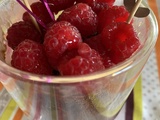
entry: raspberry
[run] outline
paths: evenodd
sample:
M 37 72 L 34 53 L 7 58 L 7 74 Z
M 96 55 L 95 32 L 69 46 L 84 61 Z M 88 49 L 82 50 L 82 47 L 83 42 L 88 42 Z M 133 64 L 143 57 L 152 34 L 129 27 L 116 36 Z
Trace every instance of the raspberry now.
M 78 3 L 85 3 L 89 5 L 89 7 L 90 5 L 94 12 L 96 12 L 97 14 L 102 10 L 108 8 L 108 6 L 112 6 L 115 1 L 116 0 L 77 0 Z
M 107 9 L 102 10 L 99 14 L 98 17 L 98 22 L 99 20 L 98 27 L 98 32 L 100 33 L 103 29 L 104 27 L 114 22 L 122 22 L 127 21 L 128 17 L 129 17 L 129 13 L 125 8 L 124 6 L 112 6 Z
M 45 35 L 44 44 L 45 49 L 46 53 L 47 56 L 51 65 L 55 68 L 57 64 L 57 62 L 59 58 L 66 50 L 70 50 L 78 47 L 78 43 L 82 42 L 82 39 L 80 34 L 76 27 L 75 27 L 68 22 L 64 21 L 60 21 L 52 25 L 47 31 Z
M 72 56 L 69 60 L 63 63 L 62 62 L 58 68 L 62 76 L 63 75 L 81 75 L 95 72 L 100 70 L 104 70 L 104 68 L 102 60 L 100 56 L 96 51 L 92 49 L 85 43 L 80 43 L 77 49 L 77 54 L 79 55 L 75 55 L 75 57 Z
M 52 20 L 45 6 L 42 2 L 35 2 L 30 5 L 33 12 L 43 23 L 47 25 L 48 24 L 51 22 L 52 22 Z M 31 17 L 30 17 L 29 13 L 25 12 L 23 15 L 23 19 L 24 21 L 28 21 L 28 22 L 32 23 Z
M 112 61 L 117 64 L 118 63 L 128 58 L 129 57 L 137 50 L 140 45 L 140 43 L 136 33 L 135 32 L 133 26 L 124 22 L 120 22 L 118 23 L 114 23 L 109 26 L 105 27 L 102 32 L 101 36 L 102 40 L 102 42 L 105 46 L 108 51 L 110 52 L 110 56 Z
M 85 40 L 86 43 L 93 49 L 95 49 L 102 57 L 105 53 L 106 55 L 106 49 L 104 45 L 102 44 L 101 40 L 101 36 L 100 35 L 96 35 L 96 36 L 91 37 Z
M 111 60 L 109 56 L 109 54 L 107 50 L 103 44 L 102 43 L 101 39 L 101 35 L 97 35 L 95 36 L 94 36 L 84 41 L 91 47 L 91 48 L 97 51 L 100 55 L 102 59 L 103 63 L 103 65 L 106 67 L 104 68 L 108 68 L 114 65 L 114 64 Z
M 11 62 L 12 66 L 18 69 L 29 72 L 37 74 L 41 74 L 50 75 L 52 74 L 52 69 L 48 63 L 48 61 L 47 61 L 43 47 L 43 45 L 35 42 L 31 40 L 27 39 L 25 40 L 18 45 L 13 52 L 12 56 L 12 60 Z
M 110 56 L 106 54 L 105 56 L 104 54 L 102 61 L 103 59 L 103 66 L 104 64 L 105 68 L 109 68 L 113 66 L 115 66 L 115 62 L 114 64 L 113 62 L 110 57 Z
M 58 62 L 58 66 L 67 62 L 71 59 L 78 55 L 78 51 L 77 50 L 78 46 L 77 48 L 70 50 L 68 50 L 65 52 L 63 54 L 60 58 Z
M 96 33 L 97 31 L 97 26 L 98 22 L 97 20 L 97 16 L 93 10 L 92 11 L 91 7 L 86 4 L 82 3 L 78 3 L 80 4 L 77 4 L 63 11 L 61 15 L 59 16 L 58 20 L 61 21 L 67 21 L 71 23 L 72 25 L 76 26 L 78 30 L 79 30 L 81 34 L 84 38 L 92 35 Z
M 56 13 L 60 11 L 61 10 L 63 10 L 70 7 L 74 4 L 75 0 L 49 0 L 47 1 L 49 5 L 51 10 Z
M 41 43 L 42 41 L 40 33 L 39 33 L 35 27 L 31 24 L 27 22 L 21 21 L 19 22 L 15 22 L 17 23 L 12 24 L 12 26 L 8 29 L 6 38 L 8 41 L 8 45 L 13 49 L 21 42 L 26 39 L 30 39 L 37 42 Z

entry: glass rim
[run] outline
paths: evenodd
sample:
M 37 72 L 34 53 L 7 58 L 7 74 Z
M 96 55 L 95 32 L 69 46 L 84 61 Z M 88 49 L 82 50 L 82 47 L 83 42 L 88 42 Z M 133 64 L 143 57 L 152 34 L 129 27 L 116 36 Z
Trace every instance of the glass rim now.
M 150 15 L 148 16 L 152 24 L 153 28 L 153 36 L 145 41 L 152 41 L 150 42 L 152 43 L 147 45 L 146 46 L 147 42 L 145 42 L 143 46 L 133 55 L 129 58 L 122 62 L 112 67 L 105 70 L 92 73 L 84 75 L 68 76 L 55 76 L 51 75 L 51 76 L 44 75 L 40 75 L 27 72 L 16 69 L 11 66 L 0 60 L 0 72 L 1 72 L 7 75 L 12 75 L 17 77 L 17 79 L 29 81 L 32 81 L 44 83 L 74 83 L 88 81 L 94 80 L 110 75 L 114 76 L 131 68 L 141 61 L 146 54 L 152 50 L 156 42 L 158 35 L 158 23 L 156 18 L 152 10 L 150 10 Z M 148 7 L 146 3 L 143 1 L 142 5 L 143 5 Z M 140 59 L 139 57 L 140 55 Z M 153 40 L 150 40 L 151 39 Z M 8 71 L 10 72 L 7 72 Z

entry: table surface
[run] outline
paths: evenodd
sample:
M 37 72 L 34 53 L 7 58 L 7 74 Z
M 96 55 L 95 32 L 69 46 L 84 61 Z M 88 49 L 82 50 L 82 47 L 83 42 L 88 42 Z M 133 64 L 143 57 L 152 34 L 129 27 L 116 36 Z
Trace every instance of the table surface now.
M 160 36 L 158 36 L 158 40 L 156 45 L 148 61 L 143 70 L 142 74 L 136 84 L 126 103 L 120 112 L 116 119 L 117 120 L 160 120 L 160 78 L 159 80 L 160 72 Z M 0 82 L 0 120 L 27 120 L 27 119 L 23 113 L 19 108 L 15 102 L 10 96 L 4 88 L 2 84 Z M 160 26 L 160 0 L 145 0 L 149 3 L 148 4 L 155 14 L 157 18 L 157 19 Z

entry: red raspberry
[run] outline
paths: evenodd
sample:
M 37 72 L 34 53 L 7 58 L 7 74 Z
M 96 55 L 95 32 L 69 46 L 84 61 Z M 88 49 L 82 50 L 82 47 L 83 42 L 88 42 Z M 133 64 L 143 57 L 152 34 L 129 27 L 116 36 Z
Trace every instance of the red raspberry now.
M 80 43 L 77 50 L 78 55 L 74 56 L 76 57 L 70 57 L 72 58 L 67 61 L 63 63 L 61 63 L 61 64 L 58 68 L 62 76 L 63 75 L 81 75 L 95 72 L 100 70 L 104 70 L 106 68 L 104 68 L 102 60 L 99 54 L 95 50 L 91 49 L 88 45 L 84 43 Z
M 91 47 L 91 48 L 97 51 L 100 55 L 102 59 L 103 63 L 103 65 L 106 67 L 104 68 L 108 68 L 114 65 L 114 64 L 111 60 L 109 56 L 109 54 L 107 50 L 103 44 L 102 45 L 101 35 L 96 35 L 98 36 L 94 36 L 84 41 Z
M 31 8 L 33 13 L 45 24 L 47 25 L 48 24 L 51 22 L 52 22 L 52 20 L 45 6 L 42 2 L 35 2 L 31 4 Z M 30 17 L 29 13 L 25 12 L 23 15 L 23 20 L 26 21 L 33 23 L 32 22 L 31 17 Z
M 113 66 L 115 66 L 115 62 L 114 64 L 109 55 L 104 55 L 102 61 L 103 59 L 103 66 L 104 64 L 105 68 L 109 68 Z
M 91 37 L 85 40 L 86 43 L 93 49 L 95 49 L 102 57 L 105 53 L 106 54 L 107 51 L 106 50 L 105 46 L 102 44 L 101 37 L 100 35 L 96 35 L 96 36 Z
M 68 50 L 65 52 L 63 54 L 60 58 L 58 62 L 58 63 L 57 67 L 58 66 L 61 64 L 63 64 L 67 62 L 71 59 L 78 55 L 77 47 L 76 49 Z
M 100 33 L 103 29 L 104 27 L 114 22 L 122 22 L 127 21 L 128 17 L 129 17 L 129 13 L 125 8 L 124 6 L 113 6 L 111 7 L 110 7 L 107 9 L 102 10 L 99 14 L 98 17 L 98 22 L 99 20 L 98 27 L 98 32 Z
M 114 23 L 109 26 L 105 27 L 102 32 L 101 36 L 102 40 L 102 42 L 105 46 L 106 48 L 110 53 L 111 60 L 115 63 L 118 63 L 125 60 L 127 58 L 128 58 L 139 48 L 140 44 L 139 40 L 136 33 L 135 32 L 133 26 L 124 22 L 120 22 L 118 23 Z
M 78 3 L 80 4 L 77 4 L 63 11 L 61 15 L 59 16 L 58 20 L 61 21 L 67 21 L 71 23 L 73 25 L 77 27 L 81 34 L 84 38 L 92 35 L 96 33 L 97 31 L 97 25 L 98 21 L 97 20 L 97 16 L 93 11 L 88 5 L 83 3 Z
M 48 63 L 48 61 L 47 61 L 43 47 L 43 45 L 35 42 L 31 40 L 27 39 L 25 40 L 18 45 L 13 52 L 12 56 L 12 60 L 11 62 L 12 66 L 18 69 L 29 72 L 39 74 L 51 75 L 52 73 L 52 69 Z
M 51 10 L 56 13 L 60 11 L 61 10 L 63 10 L 70 7 L 74 4 L 75 0 L 49 0 L 47 1 L 49 5 Z
M 75 0 L 79 3 L 85 3 L 89 5 L 89 7 L 90 5 L 93 10 L 94 11 L 98 14 L 101 10 L 108 8 L 108 6 L 112 6 L 114 4 L 115 0 Z
M 47 30 L 44 41 L 44 45 L 47 57 L 48 57 L 49 61 L 52 66 L 52 67 L 56 68 L 57 62 L 60 56 L 67 50 L 69 50 L 77 48 L 79 42 L 82 42 L 82 39 L 80 34 L 77 28 L 72 25 L 68 22 L 64 21 L 62 21 L 54 24 Z
M 32 39 L 34 41 L 41 43 L 42 41 L 41 36 L 37 29 L 31 24 L 27 22 L 22 21 L 12 24 L 12 26 L 8 29 L 6 38 L 8 41 L 8 45 L 13 49 L 21 42 L 26 39 Z

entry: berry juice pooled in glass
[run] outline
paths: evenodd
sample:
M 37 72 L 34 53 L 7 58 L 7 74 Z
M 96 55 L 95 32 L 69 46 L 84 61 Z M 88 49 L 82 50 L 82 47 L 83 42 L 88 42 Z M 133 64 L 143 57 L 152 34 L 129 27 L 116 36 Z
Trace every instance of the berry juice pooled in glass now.
M 124 5 L 115 5 L 115 0 L 38 0 L 31 3 L 29 8 L 26 5 L 27 0 L 23 3 L 19 0 L 16 1 L 26 10 L 21 17 L 21 20 L 15 22 L 8 28 L 6 38 L 9 48 L 13 50 L 11 57 L 11 66 L 15 68 L 29 73 L 46 77 L 49 76 L 47 83 L 34 81 L 36 85 L 34 92 L 31 96 L 35 96 L 28 100 L 31 106 L 36 104 L 39 106 L 32 108 L 33 115 L 29 118 L 34 119 L 61 120 L 110 120 L 114 118 L 123 105 L 126 99 L 133 87 L 140 72 L 144 64 L 135 67 L 131 70 L 122 72 L 118 75 L 114 74 L 110 75 L 102 72 L 108 69 L 112 69 L 123 62 L 127 61 L 131 56 L 141 48 L 141 43 L 136 30 L 132 23 L 134 23 L 134 19 L 129 23 L 125 22 L 128 20 L 130 14 Z M 59 83 L 51 83 L 49 78 L 53 76 L 59 77 L 63 80 Z M 63 78 L 71 79 L 71 82 L 64 81 Z M 81 77 L 82 81 L 78 81 L 77 77 Z M 27 107 L 24 111 L 30 112 Z M 93 74 L 94 80 L 91 79 Z M 100 71 L 103 74 L 99 75 Z M 91 75 L 88 78 L 87 75 Z

